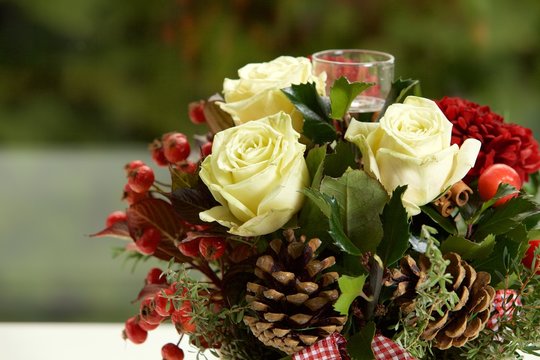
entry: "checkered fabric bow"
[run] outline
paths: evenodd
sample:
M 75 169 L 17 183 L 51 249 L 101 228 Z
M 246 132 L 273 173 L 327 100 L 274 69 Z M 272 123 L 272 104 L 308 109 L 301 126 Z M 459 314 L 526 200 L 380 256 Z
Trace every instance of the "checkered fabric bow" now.
M 330 336 L 321 340 L 309 347 L 291 356 L 293 360 L 348 360 L 350 359 L 346 352 L 346 341 L 344 337 L 338 333 L 335 333 Z
M 509 320 L 511 320 L 513 316 L 514 312 L 516 308 L 522 306 L 521 298 L 515 290 L 505 289 L 507 290 L 497 290 L 494 299 L 493 306 L 492 315 L 487 324 L 487 327 L 495 331 L 498 330 L 498 326 L 499 320 L 505 317 Z
M 402 348 L 397 344 L 390 339 L 382 335 L 378 334 L 374 338 L 371 344 L 372 349 L 376 360 L 416 360 L 407 351 Z
M 346 341 L 339 333 L 334 334 L 297 353 L 292 356 L 292 360 L 349 360 L 345 347 Z M 416 360 L 410 354 L 391 340 L 381 335 L 376 335 L 371 344 L 372 349 L 376 360 Z

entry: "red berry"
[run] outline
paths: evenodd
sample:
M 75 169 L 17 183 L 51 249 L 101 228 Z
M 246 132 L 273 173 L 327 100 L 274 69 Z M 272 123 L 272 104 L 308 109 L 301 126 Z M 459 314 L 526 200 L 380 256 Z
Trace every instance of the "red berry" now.
M 199 166 L 195 163 L 188 161 L 182 163 L 177 165 L 176 168 L 180 171 L 186 173 L 193 174 L 197 171 L 198 167 Z
M 529 242 L 529 246 L 523 259 L 522 260 L 522 264 L 523 262 L 524 266 L 532 270 L 532 266 L 534 258 L 534 255 L 537 248 L 540 244 L 540 239 L 536 239 L 538 240 L 530 240 Z M 536 274 L 540 275 L 540 255 L 537 255 L 536 260 L 535 266 L 536 270 Z
M 163 360 L 183 360 L 184 358 L 184 354 L 183 350 L 179 348 L 176 344 L 171 343 L 167 343 L 162 347 L 161 352 L 161 353 Z
M 163 272 L 160 268 L 151 268 L 147 274 L 145 281 L 146 284 L 164 284 L 168 281 L 167 280 L 165 275 L 161 275 L 164 273 Z
M 178 163 L 186 160 L 190 153 L 190 146 L 189 142 L 187 138 L 184 134 L 180 133 L 170 133 L 163 136 L 163 147 L 165 158 L 171 163 Z
M 499 206 L 505 203 L 512 198 L 518 196 L 518 192 L 521 188 L 522 184 L 519 174 L 511 167 L 505 164 L 494 164 L 483 171 L 478 180 L 478 189 L 480 197 L 485 201 L 492 199 L 495 195 L 499 186 L 501 183 L 508 184 L 516 188 L 516 193 L 508 195 L 496 201 L 494 207 Z
M 127 220 L 127 216 L 125 212 L 121 211 L 115 211 L 111 213 L 107 216 L 106 223 L 106 227 L 108 228 L 112 226 L 116 223 L 118 222 L 122 222 Z
M 192 304 L 188 301 L 184 301 L 180 308 L 174 311 L 171 315 L 171 321 L 175 324 L 176 328 L 182 332 L 187 333 L 192 333 L 196 331 L 196 326 L 194 322 L 192 322 Z
M 153 170 L 149 166 L 143 165 L 139 167 L 130 171 L 128 175 L 128 184 L 132 190 L 138 193 L 146 193 L 154 183 L 155 178 Z
M 155 309 L 155 304 L 152 297 L 150 297 L 143 300 L 140 305 L 140 318 L 146 322 L 150 324 L 160 324 L 163 320 L 163 316 L 157 313 Z
M 148 193 L 144 193 L 140 194 L 136 192 L 133 191 L 129 185 L 129 184 L 124 185 L 124 190 L 122 200 L 124 200 L 130 205 L 132 205 L 146 198 L 148 198 Z
M 136 316 L 135 316 L 128 319 L 125 323 L 125 328 L 123 334 L 124 339 L 128 339 L 132 342 L 136 344 L 140 344 L 144 342 L 147 338 L 148 332 L 140 327 L 138 320 Z
M 133 160 L 125 165 L 124 168 L 125 171 L 127 175 L 132 171 L 140 167 L 145 165 L 145 163 L 143 161 L 139 160 Z
M 208 142 L 201 146 L 201 157 L 204 158 L 211 154 L 212 152 L 212 142 Z
M 200 238 L 194 238 L 192 239 L 186 239 L 179 243 L 178 246 L 179 251 L 184 255 L 193 258 L 197 258 L 199 255 L 199 248 Z
M 138 323 L 140 327 L 144 330 L 149 331 L 151 331 L 157 328 L 160 324 L 161 323 L 151 324 L 149 323 L 143 319 L 140 318 Z
M 135 242 L 140 252 L 144 254 L 149 255 L 153 254 L 157 248 L 161 239 L 161 234 L 159 230 L 153 227 L 145 229 L 143 233 Z
M 154 300 L 155 309 L 157 313 L 164 317 L 171 315 L 174 310 L 173 303 L 171 297 L 175 295 L 175 289 L 168 288 L 163 290 L 155 295 Z
M 192 123 L 197 124 L 202 124 L 206 122 L 206 118 L 204 112 L 204 101 L 201 101 L 197 102 L 193 102 L 189 104 L 188 109 L 188 115 Z
M 199 249 L 200 253 L 206 260 L 210 261 L 219 259 L 225 252 L 226 246 L 224 239 L 220 237 L 204 237 L 200 238 Z
M 159 166 L 168 166 L 169 163 L 165 157 L 161 140 L 157 139 L 152 143 L 150 144 L 149 149 L 151 153 L 151 156 L 155 163 Z

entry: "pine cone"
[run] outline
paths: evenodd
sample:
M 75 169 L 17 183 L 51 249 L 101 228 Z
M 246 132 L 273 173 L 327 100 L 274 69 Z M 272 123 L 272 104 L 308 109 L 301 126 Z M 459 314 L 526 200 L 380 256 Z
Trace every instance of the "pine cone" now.
M 490 274 L 485 272 L 478 272 L 456 253 L 449 253 L 444 255 L 445 259 L 450 261 L 446 271 L 452 275 L 452 283 L 447 286 L 456 292 L 460 300 L 453 308 L 441 308 L 443 315 L 433 311 L 434 320 L 430 321 L 422 335 L 423 340 L 435 340 L 434 346 L 442 350 L 452 347 L 461 347 L 468 341 L 476 338 L 483 329 L 488 321 L 495 292 L 494 288 L 489 286 L 491 278 Z M 429 260 L 424 256 L 420 256 L 418 263 L 409 256 L 405 256 L 400 263 L 400 269 L 393 272 L 391 281 L 398 286 L 393 295 L 394 302 L 406 314 L 414 311 L 415 305 L 416 290 L 419 285 L 426 280 L 427 275 L 430 265 Z
M 257 316 L 244 316 L 244 321 L 258 339 L 266 345 L 277 348 L 288 354 L 293 354 L 335 332 L 341 332 L 347 316 L 341 316 L 332 308 L 339 295 L 337 280 L 339 276 L 337 272 L 323 272 L 335 263 L 335 257 L 329 257 L 321 261 L 317 260 L 314 254 L 322 242 L 318 239 L 311 239 L 306 244 L 305 237 L 296 240 L 292 231 L 285 231 L 286 244 L 280 239 L 271 240 L 268 254 L 258 257 L 254 274 L 260 279 L 255 283 L 248 283 L 246 300 Z

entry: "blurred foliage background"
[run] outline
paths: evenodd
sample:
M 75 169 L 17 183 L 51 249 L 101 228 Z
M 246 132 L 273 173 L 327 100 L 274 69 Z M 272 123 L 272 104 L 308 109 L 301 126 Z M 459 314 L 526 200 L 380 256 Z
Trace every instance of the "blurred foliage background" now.
M 501 0 L 361 0 L 252 0 L 208 1 L 203 0 L 123 1 L 95 0 L 0 0 L 0 163 L 2 174 L 0 197 L 0 321 L 38 320 L 55 321 L 74 320 L 121 321 L 135 310 L 128 305 L 140 287 L 148 265 L 141 266 L 133 277 L 128 268 L 109 256 L 113 242 L 89 240 L 85 235 L 99 229 L 107 213 L 123 206 L 119 199 L 124 179 L 121 166 L 131 159 L 145 157 L 145 144 L 166 131 L 179 130 L 190 134 L 197 131 L 187 120 L 187 103 L 220 91 L 224 77 L 236 77 L 236 70 L 248 62 L 267 61 L 284 54 L 299 56 L 330 48 L 366 48 L 389 52 L 396 56 L 396 76 L 420 79 L 425 96 L 435 98 L 454 94 L 490 106 L 509 121 L 531 127 L 538 137 L 540 130 L 540 1 L 534 0 L 511 1 Z

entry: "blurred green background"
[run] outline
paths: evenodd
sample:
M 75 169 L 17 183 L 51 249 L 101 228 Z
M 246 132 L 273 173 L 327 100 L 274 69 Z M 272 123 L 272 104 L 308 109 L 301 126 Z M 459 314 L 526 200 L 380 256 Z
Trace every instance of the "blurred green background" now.
M 187 103 L 220 91 L 224 77 L 236 77 L 236 70 L 248 62 L 268 61 L 282 54 L 298 56 L 329 48 L 366 48 L 389 52 L 396 56 L 396 76 L 421 79 L 424 96 L 435 98 L 455 94 L 489 106 L 510 121 L 530 127 L 540 136 L 540 2 L 536 0 L 509 1 L 505 0 L 362 0 L 204 1 L 200 0 L 124 1 L 92 0 L 0 0 L 0 321 L 122 321 L 136 310 L 130 303 L 142 285 L 144 274 L 153 264 L 141 264 L 132 275 L 131 266 L 111 257 L 113 247 L 123 244 L 117 240 L 89 239 L 86 235 L 100 229 L 108 212 L 125 207 L 119 199 L 125 180 L 121 166 L 134 158 L 148 159 L 145 144 L 166 131 L 179 130 L 190 134 L 199 131 L 187 120 Z

